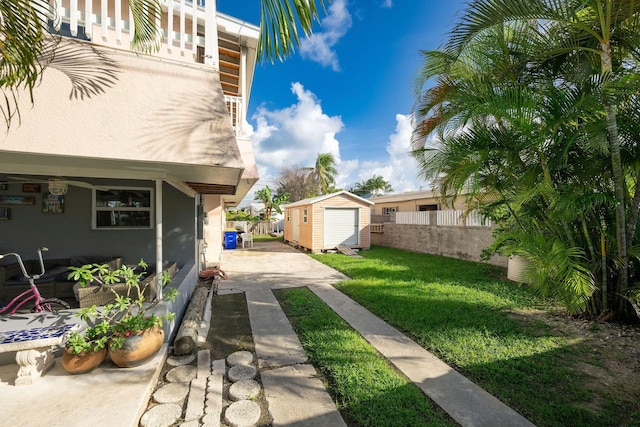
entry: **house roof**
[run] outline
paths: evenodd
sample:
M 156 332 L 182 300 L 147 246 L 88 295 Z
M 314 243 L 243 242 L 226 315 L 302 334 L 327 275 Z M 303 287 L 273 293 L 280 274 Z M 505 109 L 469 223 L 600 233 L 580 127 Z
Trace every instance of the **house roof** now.
M 287 205 L 282 207 L 287 208 L 295 207 L 312 204 L 328 199 L 342 195 L 343 195 L 368 205 L 373 205 L 374 203 L 372 201 L 365 199 L 347 191 L 343 190 L 341 191 L 327 194 L 311 198 L 304 199 Z
M 380 196 L 371 197 L 370 199 L 374 204 L 377 203 L 394 202 L 407 201 L 419 199 L 435 198 L 440 197 L 439 193 L 430 190 L 428 191 L 418 191 L 395 194 Z

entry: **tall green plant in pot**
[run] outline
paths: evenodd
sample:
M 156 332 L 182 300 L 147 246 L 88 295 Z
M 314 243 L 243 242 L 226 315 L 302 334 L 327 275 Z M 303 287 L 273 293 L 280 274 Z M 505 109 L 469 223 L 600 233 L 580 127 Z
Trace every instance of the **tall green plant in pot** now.
M 61 359 L 62 366 L 71 374 L 80 374 L 89 372 L 95 369 L 105 360 L 107 353 L 107 345 L 110 338 L 110 329 L 109 325 L 105 323 L 86 328 L 83 332 L 76 331 L 72 332 L 67 340 L 64 353 Z
M 79 280 L 83 287 L 90 284 L 105 287 L 114 294 L 113 302 L 102 307 L 94 306 L 82 309 L 78 315 L 92 327 L 99 332 L 101 339 L 107 337 L 109 353 L 112 361 L 120 367 L 129 367 L 138 366 L 147 362 L 155 355 L 162 345 L 164 338 L 162 326 L 164 320 L 172 320 L 176 314 L 171 312 L 161 317 L 150 311 L 162 301 L 175 301 L 178 294 L 177 290 L 172 288 L 163 293 L 163 298 L 149 301 L 146 295 L 147 287 L 153 285 L 153 280 L 142 285 L 141 280 L 145 276 L 148 266 L 142 259 L 136 268 L 125 266 L 111 272 L 107 264 L 88 264 L 78 268 L 70 267 L 72 271 L 69 276 L 72 280 Z M 164 286 L 171 281 L 170 273 L 163 271 L 162 284 Z

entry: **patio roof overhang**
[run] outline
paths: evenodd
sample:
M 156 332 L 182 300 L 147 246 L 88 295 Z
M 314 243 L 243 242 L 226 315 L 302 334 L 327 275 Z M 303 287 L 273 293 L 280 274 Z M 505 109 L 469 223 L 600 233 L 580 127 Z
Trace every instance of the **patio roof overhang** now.
M 8 176 L 15 175 L 26 177 L 32 177 L 45 180 L 49 178 L 62 176 L 68 179 L 86 180 L 92 184 L 99 185 L 110 179 L 151 180 L 159 179 L 165 181 L 184 193 L 193 197 L 196 193 L 226 195 L 232 196 L 237 194 L 243 170 L 238 168 L 203 166 L 163 163 L 155 163 L 89 158 L 85 158 L 4 152 L 0 151 L 0 181 L 12 181 Z

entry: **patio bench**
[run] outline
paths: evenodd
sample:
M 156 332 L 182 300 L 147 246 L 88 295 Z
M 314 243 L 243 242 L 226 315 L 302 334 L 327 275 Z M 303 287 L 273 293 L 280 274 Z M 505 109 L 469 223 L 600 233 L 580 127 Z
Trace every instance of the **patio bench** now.
M 7 331 L 0 331 L 0 353 L 16 352 L 16 362 L 19 366 L 17 377 L 15 381 L 15 385 L 21 385 L 30 384 L 41 376 L 53 366 L 54 362 L 54 357 L 53 352 L 54 348 L 64 344 L 67 336 L 70 332 L 79 328 L 79 324 L 66 324 L 62 325 L 57 325 Z

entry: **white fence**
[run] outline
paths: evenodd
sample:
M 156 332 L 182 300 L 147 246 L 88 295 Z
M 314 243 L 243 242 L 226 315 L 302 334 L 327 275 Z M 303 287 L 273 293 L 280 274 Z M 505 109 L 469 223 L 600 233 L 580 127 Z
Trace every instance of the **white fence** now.
M 429 225 L 436 226 L 464 226 L 487 227 L 491 227 L 492 223 L 490 219 L 486 218 L 476 211 L 469 212 L 466 216 L 462 210 L 440 210 L 436 211 L 406 212 L 395 212 L 395 223 L 400 224 Z

